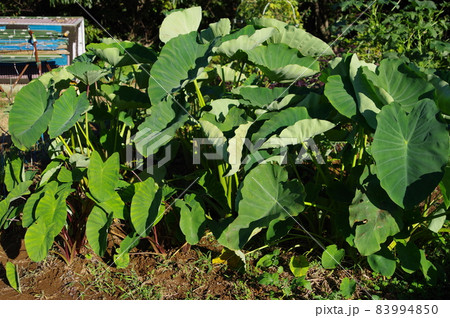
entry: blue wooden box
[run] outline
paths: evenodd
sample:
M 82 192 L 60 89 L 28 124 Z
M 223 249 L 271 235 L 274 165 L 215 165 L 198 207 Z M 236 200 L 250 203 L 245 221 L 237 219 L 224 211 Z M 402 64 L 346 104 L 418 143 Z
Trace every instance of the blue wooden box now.
M 42 71 L 44 72 L 56 67 L 70 64 L 73 59 L 85 52 L 85 44 L 84 21 L 83 17 L 0 17 L 0 81 L 4 83 L 11 83 L 12 79 L 17 79 L 27 64 L 26 71 L 22 75 L 29 80 L 38 76 L 38 68 L 35 60 L 33 43 L 29 31 L 33 31 L 33 36 L 36 41 L 39 61 L 42 63 Z

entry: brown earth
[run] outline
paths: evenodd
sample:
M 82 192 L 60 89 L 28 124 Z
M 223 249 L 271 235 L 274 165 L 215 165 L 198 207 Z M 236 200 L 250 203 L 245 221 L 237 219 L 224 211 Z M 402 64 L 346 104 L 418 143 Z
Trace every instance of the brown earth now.
M 204 238 L 197 247 L 173 249 L 164 255 L 133 249 L 130 265 L 125 269 L 110 267 L 101 259 L 94 256 L 89 258 L 87 249 L 68 265 L 56 254 L 50 253 L 45 261 L 35 263 L 28 258 L 23 241 L 24 230 L 17 226 L 13 226 L 2 233 L 0 241 L 0 299 L 5 300 L 20 299 L 24 300 L 35 299 L 260 299 L 283 298 L 283 294 L 279 287 L 262 285 L 257 282 L 254 266 L 254 260 L 250 259 L 250 272 L 242 273 L 223 264 L 213 264 L 212 259 L 219 254 L 221 247 Z M 311 267 L 307 277 L 314 290 L 296 289 L 289 299 L 310 299 L 317 295 L 324 297 L 339 289 L 340 282 L 345 275 L 344 271 L 335 271 L 332 275 L 321 267 Z M 18 267 L 22 293 L 17 292 L 9 286 L 5 272 L 5 266 L 8 260 Z M 286 263 L 286 271 L 279 276 L 287 281 L 292 278 Z M 354 298 L 367 298 L 358 288 Z M 290 257 L 287 253 L 284 258 L 287 263 Z

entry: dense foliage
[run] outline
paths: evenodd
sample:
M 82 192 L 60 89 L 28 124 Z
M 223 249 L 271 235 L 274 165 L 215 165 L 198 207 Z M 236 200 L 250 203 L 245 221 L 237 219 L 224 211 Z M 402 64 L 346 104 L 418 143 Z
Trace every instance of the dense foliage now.
M 449 19 L 447 14 L 450 4 L 446 2 L 411 0 L 405 1 L 383 0 L 371 2 L 356 0 L 347 0 L 339 4 L 343 14 L 339 17 L 334 25 L 335 32 L 344 31 L 357 36 L 352 40 L 347 40 L 352 37 L 344 36 L 343 40 L 348 45 L 356 47 L 356 51 L 366 58 L 377 62 L 383 55 L 388 56 L 398 55 L 406 57 L 420 66 L 438 68 L 444 68 L 449 66 L 449 57 L 450 47 L 448 43 L 449 29 Z
M 132 42 L 105 41 L 88 46 L 88 52 L 76 59 L 72 65 L 54 70 L 25 86 L 18 94 L 10 114 L 9 128 L 16 149 L 8 154 L 6 167 L 0 178 L 5 195 L 0 203 L 0 227 L 7 228 L 18 219 L 26 230 L 25 245 L 30 258 L 35 261 L 42 261 L 55 243 L 59 247 L 61 256 L 69 262 L 86 242 L 100 257 L 106 254 L 108 234 L 114 230 L 123 239 L 111 257 L 119 268 L 128 265 L 130 250 L 145 238 L 156 251 L 163 251 L 167 241 L 197 244 L 207 230 L 228 250 L 244 258 L 241 250 L 260 244 L 276 244 L 279 240 L 304 243 L 324 247 L 322 262 L 326 268 L 334 268 L 346 257 L 355 260 L 365 259 L 374 271 L 390 277 L 397 270 L 409 274 L 419 271 L 430 285 L 435 283 L 442 264 L 432 263 L 427 257 L 427 246 L 442 237 L 450 203 L 448 192 L 450 185 L 448 120 L 450 113 L 448 71 L 421 68 L 403 58 L 382 59 L 379 65 L 362 61 L 354 53 L 336 57 L 328 44 L 299 28 L 274 19 L 257 18 L 241 29 L 232 30 L 230 19 L 221 19 L 200 31 L 202 12 L 200 6 L 171 12 L 160 26 L 159 39 L 164 44 L 159 52 Z M 19 151 L 33 148 L 39 140 L 44 140 L 48 158 L 45 168 L 37 174 L 27 171 Z M 322 70 L 318 59 L 325 56 L 331 60 Z M 439 185 L 442 195 L 435 190 Z

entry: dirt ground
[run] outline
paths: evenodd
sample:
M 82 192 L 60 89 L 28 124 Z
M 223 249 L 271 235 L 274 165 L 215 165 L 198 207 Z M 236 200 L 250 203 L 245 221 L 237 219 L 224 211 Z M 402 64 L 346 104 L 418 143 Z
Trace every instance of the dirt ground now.
M 20 299 L 24 300 L 35 299 L 187 299 L 205 299 L 209 298 L 232 299 L 236 298 L 236 285 L 233 278 L 229 279 L 223 275 L 223 266 L 218 265 L 214 266 L 205 259 L 200 260 L 201 254 L 192 249 L 172 251 L 165 257 L 143 252 L 131 255 L 131 265 L 125 269 L 118 269 L 107 265 L 99 258 L 95 257 L 89 258 L 82 256 L 76 257 L 69 266 L 60 258 L 52 254 L 44 261 L 37 263 L 32 262 L 28 257 L 24 245 L 23 230 L 17 229 L 4 231 L 1 236 L 0 259 L 0 299 L 7 300 Z M 22 293 L 17 292 L 9 286 L 6 278 L 5 267 L 6 261 L 11 261 L 18 267 Z M 253 298 L 257 295 L 242 295 Z M 227 276 L 232 277 L 232 273 Z
M 87 257 L 89 250 L 84 250 L 83 255 L 77 256 L 69 266 L 60 257 L 50 253 L 46 260 L 38 263 L 33 262 L 28 258 L 23 241 L 24 230 L 17 226 L 3 232 L 0 239 L 0 300 L 61 299 L 218 299 L 270 299 L 283 297 L 278 287 L 258 284 L 255 274 L 243 273 L 222 264 L 213 264 L 212 259 L 219 254 L 221 247 L 203 240 L 198 247 L 172 249 L 164 256 L 138 250 L 132 252 L 130 265 L 124 270 L 109 266 L 99 257 Z M 325 297 L 337 289 L 344 273 L 337 272 L 331 276 L 323 270 L 311 268 L 308 277 L 316 294 L 321 294 Z M 22 294 L 10 287 L 6 278 L 5 267 L 7 261 L 13 262 L 18 268 Z M 311 290 L 301 289 L 289 298 L 302 299 L 312 299 L 314 294 Z M 364 297 L 361 291 L 357 291 L 355 297 Z M 280 276 L 288 276 L 287 271 Z

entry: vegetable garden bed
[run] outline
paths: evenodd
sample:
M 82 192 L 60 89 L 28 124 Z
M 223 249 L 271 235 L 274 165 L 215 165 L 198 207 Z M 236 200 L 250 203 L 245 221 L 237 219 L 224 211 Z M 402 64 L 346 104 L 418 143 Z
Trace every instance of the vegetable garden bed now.
M 17 95 L 10 114 L 9 128 L 14 146 L 6 156 L 0 205 L 0 225 L 3 229 L 19 227 L 25 229 L 24 246 L 32 262 L 45 262 L 50 251 L 70 266 L 88 253 L 121 270 L 132 266 L 133 248 L 161 255 L 177 254 L 172 249 L 186 252 L 189 246 L 200 245 L 205 236 L 213 238 L 222 248 L 211 262 L 251 273 L 253 266 L 258 284 L 281 290 L 278 298 L 310 295 L 314 278 L 307 276 L 318 267 L 340 273 L 337 297 L 375 298 L 374 287 L 362 279 L 368 270 L 383 277 L 407 276 L 406 282 L 419 279 L 420 289 L 448 284 L 445 270 L 448 266 L 449 148 L 448 124 L 449 98 L 448 71 L 420 68 L 404 59 L 384 59 L 378 65 L 361 61 L 355 53 L 337 57 L 326 43 L 301 29 L 273 19 L 259 18 L 240 30 L 232 30 L 229 19 L 223 19 L 200 31 L 201 7 L 171 12 L 161 25 L 160 38 L 164 45 L 159 52 L 131 42 L 108 41 L 88 46 L 88 52 L 77 58 L 72 65 L 48 73 L 23 88 Z M 42 150 L 38 169 L 27 169 L 27 150 Z M 7 265 L 8 281 L 18 289 L 16 266 Z M 349 271 L 361 267 L 360 276 Z M 319 62 L 325 56 L 329 63 Z

